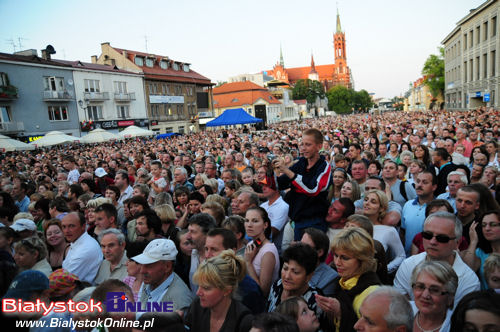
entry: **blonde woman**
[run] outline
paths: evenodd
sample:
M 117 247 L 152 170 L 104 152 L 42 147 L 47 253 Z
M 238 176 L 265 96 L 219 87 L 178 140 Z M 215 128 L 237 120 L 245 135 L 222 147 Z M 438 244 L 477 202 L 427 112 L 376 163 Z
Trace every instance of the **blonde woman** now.
M 246 273 L 245 262 L 231 250 L 225 250 L 219 255 L 209 259 L 201 264 L 193 276 L 193 280 L 199 285 L 196 295 L 198 296 L 191 305 L 185 317 L 185 323 L 190 327 L 190 331 L 195 332 L 203 332 L 207 331 L 214 332 L 221 332 L 250 331 L 252 316 L 250 310 L 239 301 L 234 298 L 238 283 L 242 280 Z
M 386 253 L 388 264 L 387 263 L 388 274 L 395 273 L 399 266 L 406 257 L 405 251 L 398 234 L 397 230 L 392 226 L 383 225 L 382 222 L 386 214 L 388 206 L 388 199 L 385 193 L 380 190 L 371 190 L 366 193 L 365 194 L 363 206 L 363 214 L 371 220 L 374 226 L 373 229 L 373 238 L 382 244 Z
M 364 299 L 380 285 L 380 281 L 376 273 L 377 262 L 374 256 L 375 253 L 373 240 L 369 234 L 363 229 L 357 227 L 349 228 L 343 230 L 335 236 L 332 242 L 332 250 L 334 254 L 334 262 L 339 276 L 335 280 L 337 290 L 334 298 L 316 295 L 316 301 L 318 305 L 327 315 L 330 324 L 334 324 L 334 331 L 352 331 L 352 327 L 360 317 L 359 309 Z
M 176 239 L 178 230 L 175 225 L 176 218 L 176 214 L 174 209 L 171 205 L 167 204 L 156 206 L 152 209 L 156 212 L 162 223 L 161 234 L 164 238 L 169 239 L 176 242 Z

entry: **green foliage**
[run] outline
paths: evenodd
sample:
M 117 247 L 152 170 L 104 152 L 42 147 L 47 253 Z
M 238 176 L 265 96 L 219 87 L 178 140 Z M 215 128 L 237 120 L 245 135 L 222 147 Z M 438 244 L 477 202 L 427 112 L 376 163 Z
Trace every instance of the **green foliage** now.
M 319 81 L 315 81 L 308 79 L 302 80 L 297 81 L 292 91 L 293 99 L 306 99 L 309 104 L 315 104 L 317 97 L 324 98 L 325 94 L 323 86 Z
M 227 83 L 227 81 L 217 81 L 216 86 L 214 87 L 218 87 L 223 85 Z
M 429 89 L 433 97 L 436 98 L 440 93 L 444 95 L 445 80 L 444 77 L 444 48 L 440 46 L 439 51 L 440 55 L 431 54 L 427 59 L 422 70 L 423 75 L 427 76 L 424 83 Z
M 332 88 L 327 92 L 328 104 L 329 109 L 334 111 L 339 114 L 351 113 L 353 109 L 365 111 L 372 107 L 373 104 L 370 96 L 366 90 L 356 91 L 339 85 Z

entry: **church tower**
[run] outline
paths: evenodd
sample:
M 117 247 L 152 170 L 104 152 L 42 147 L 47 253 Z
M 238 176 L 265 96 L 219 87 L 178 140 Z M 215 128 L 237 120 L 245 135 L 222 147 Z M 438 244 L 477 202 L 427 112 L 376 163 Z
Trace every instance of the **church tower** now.
M 345 41 L 345 33 L 341 30 L 340 16 L 337 8 L 337 18 L 336 31 L 333 38 L 335 59 L 335 70 L 333 79 L 334 85 L 343 85 L 349 88 L 350 84 L 350 78 L 349 68 L 347 67 L 347 63 Z
M 319 76 L 317 71 L 316 71 L 314 59 L 312 53 L 311 56 L 311 69 L 308 76 L 308 79 L 312 80 L 319 81 Z

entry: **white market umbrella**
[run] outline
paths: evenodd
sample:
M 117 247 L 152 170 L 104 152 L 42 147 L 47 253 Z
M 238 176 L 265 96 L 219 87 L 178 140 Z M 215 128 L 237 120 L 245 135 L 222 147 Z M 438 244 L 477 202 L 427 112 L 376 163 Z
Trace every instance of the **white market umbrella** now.
M 88 134 L 80 138 L 80 143 L 98 143 L 110 141 L 115 140 L 120 140 L 123 138 L 122 137 L 116 134 L 107 131 L 101 128 L 99 128 L 89 132 Z
M 33 150 L 36 148 L 33 146 L 25 143 L 11 138 L 3 135 L 0 135 L 0 152 L 16 151 L 27 150 Z
M 118 134 L 124 138 L 128 138 L 140 136 L 150 136 L 155 135 L 155 132 L 137 127 L 133 125 L 126 128 Z
M 77 142 L 79 141 L 79 138 L 62 133 L 64 132 L 56 131 L 51 131 L 46 134 L 46 135 L 39 139 L 30 143 L 30 145 L 32 145 L 36 147 L 42 147 L 55 145 L 68 143 Z

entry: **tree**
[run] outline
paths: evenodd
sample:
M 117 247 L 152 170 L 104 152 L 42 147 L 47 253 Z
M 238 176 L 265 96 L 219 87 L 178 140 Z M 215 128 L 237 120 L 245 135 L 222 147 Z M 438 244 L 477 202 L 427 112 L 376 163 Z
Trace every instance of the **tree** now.
M 358 91 L 353 91 L 353 107 L 357 110 L 363 110 L 365 111 L 371 108 L 373 104 L 372 100 L 369 94 L 365 89 Z
M 218 87 L 223 85 L 227 83 L 227 81 L 217 81 L 216 86 L 214 87 Z
M 444 78 L 444 48 L 440 46 L 439 51 L 440 55 L 431 54 L 427 59 L 422 70 L 422 74 L 426 76 L 424 83 L 429 89 L 433 97 L 437 98 L 440 93 L 444 96 L 445 79 Z
M 319 96 L 320 99 L 325 97 L 325 94 L 323 86 L 319 81 L 315 81 L 308 79 L 302 80 L 297 81 L 292 91 L 294 99 L 306 99 L 309 104 L 314 104 Z
M 353 102 L 353 94 L 354 90 L 345 87 L 341 85 L 338 85 L 333 87 L 327 92 L 328 104 L 329 109 L 334 111 L 339 114 L 352 112 Z

